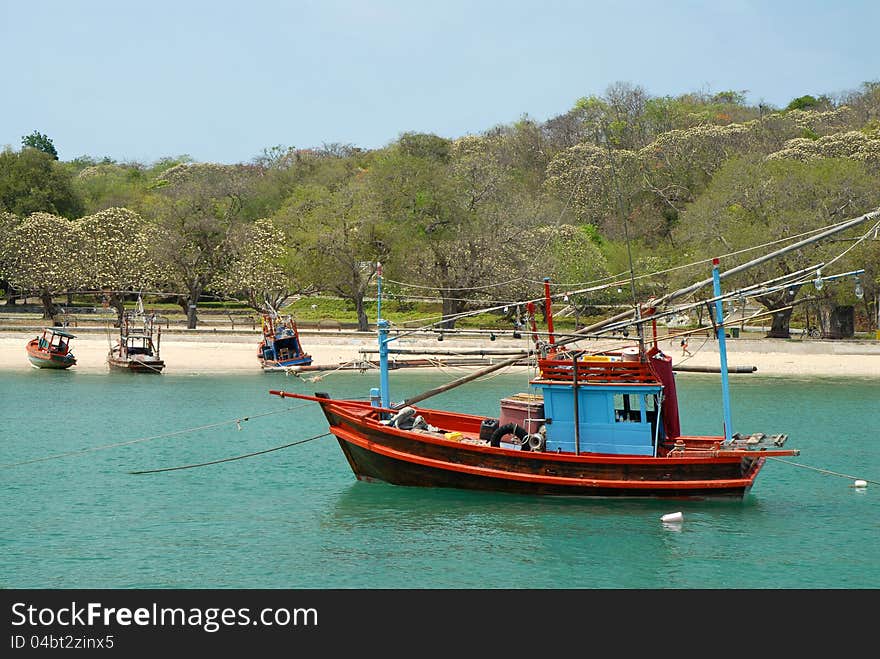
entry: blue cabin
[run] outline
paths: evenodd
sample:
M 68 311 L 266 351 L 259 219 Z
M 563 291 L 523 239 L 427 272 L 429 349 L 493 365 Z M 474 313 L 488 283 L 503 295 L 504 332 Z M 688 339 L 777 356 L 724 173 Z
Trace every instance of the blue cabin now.
M 546 436 L 546 450 L 550 452 L 593 453 L 644 456 L 656 456 L 660 444 L 679 435 L 677 403 L 669 359 L 664 356 L 632 360 L 629 355 L 607 354 L 567 360 L 553 358 L 541 361 L 541 375 L 531 382 L 543 393 L 543 413 Z
M 579 385 L 576 391 L 571 385 L 557 384 L 542 384 L 545 417 L 552 421 L 546 425 L 546 451 L 581 452 L 636 455 L 655 455 L 655 449 L 662 426 L 658 425 L 658 401 L 662 388 L 658 386 L 644 385 Z M 575 394 L 578 398 L 579 434 L 576 441 L 574 414 L 575 410 L 574 399 Z

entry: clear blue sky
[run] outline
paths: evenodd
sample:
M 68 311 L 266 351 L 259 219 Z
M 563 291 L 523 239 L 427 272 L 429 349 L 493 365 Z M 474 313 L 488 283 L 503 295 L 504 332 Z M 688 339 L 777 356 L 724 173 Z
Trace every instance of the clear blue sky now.
M 201 162 L 246 163 L 272 145 L 308 148 L 338 141 L 369 149 L 382 147 L 408 131 L 428 132 L 451 138 L 482 131 L 527 115 L 540 122 L 568 111 L 579 97 L 602 94 L 615 81 L 641 85 L 654 97 L 700 91 L 746 90 L 748 101 L 782 107 L 798 95 L 840 94 L 880 77 L 879 0 L 725 0 L 709 1 L 441 0 L 289 0 L 190 1 L 60 0 L 0 0 L 0 52 L 3 98 L 0 102 L 0 145 L 19 149 L 22 136 L 37 130 L 51 137 L 63 161 L 82 155 L 148 162 L 185 153 Z

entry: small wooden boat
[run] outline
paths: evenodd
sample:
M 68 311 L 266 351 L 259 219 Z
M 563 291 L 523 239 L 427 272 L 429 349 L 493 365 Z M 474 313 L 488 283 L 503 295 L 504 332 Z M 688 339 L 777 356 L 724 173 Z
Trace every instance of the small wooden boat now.
M 111 348 L 108 354 L 107 362 L 111 370 L 127 371 L 138 373 L 161 373 L 165 366 L 164 362 L 160 357 L 161 327 L 157 327 L 155 315 L 143 313 L 142 309 L 132 312 L 126 312 L 120 324 L 120 332 L 117 341 Z
M 263 372 L 299 370 L 312 364 L 312 357 L 303 351 L 300 341 L 297 326 L 291 316 L 282 317 L 273 311 L 262 314 L 261 326 L 263 335 L 258 347 L 257 357 Z
M 63 330 L 55 328 L 45 328 L 40 336 L 36 337 L 28 342 L 26 348 L 28 359 L 35 368 L 60 369 L 66 369 L 76 364 L 76 359 L 70 348 L 70 342 L 75 336 Z

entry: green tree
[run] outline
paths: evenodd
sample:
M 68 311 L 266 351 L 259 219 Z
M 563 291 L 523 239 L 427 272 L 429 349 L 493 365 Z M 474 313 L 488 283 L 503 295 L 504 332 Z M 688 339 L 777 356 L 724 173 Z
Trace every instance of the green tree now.
M 807 161 L 750 157 L 731 160 L 718 171 L 704 194 L 684 213 L 678 230 L 679 238 L 690 254 L 706 258 L 784 239 L 862 214 L 880 206 L 880 176 L 865 163 L 845 158 L 823 158 Z M 865 245 L 841 255 L 847 249 L 838 242 L 829 241 L 793 252 L 749 270 L 730 284 L 736 286 L 758 283 L 820 263 L 835 262 L 836 268 L 853 269 L 865 266 Z M 769 337 L 788 338 L 792 309 L 799 287 L 774 291 L 754 298 L 769 311 L 775 311 Z M 755 257 L 752 252 L 725 258 L 724 270 Z
M 28 147 L 38 150 L 51 156 L 54 160 L 58 160 L 58 154 L 52 140 L 47 136 L 35 130 L 34 132 L 29 135 L 22 137 L 21 142 L 23 148 Z
M 120 164 L 113 162 L 103 162 L 83 166 L 85 162 L 81 160 L 68 166 L 79 168 L 72 181 L 76 193 L 83 201 L 86 213 L 93 213 L 112 208 L 124 208 L 135 209 L 141 207 L 154 179 L 143 164 L 135 163 Z
M 59 215 L 73 219 L 81 214 L 83 205 L 72 184 L 72 174 L 51 156 L 37 149 L 26 148 L 17 153 L 7 149 L 0 152 L 0 209 L 24 217 L 36 212 L 42 212 Z
M 832 108 L 832 103 L 830 98 L 826 96 L 821 96 L 817 98 L 811 95 L 804 95 L 794 99 L 786 106 L 785 110 L 827 110 Z
M 278 214 L 278 223 L 287 228 L 297 252 L 297 271 L 301 281 L 319 290 L 331 292 L 353 304 L 357 314 L 359 331 L 369 331 L 369 325 L 365 307 L 365 297 L 375 281 L 378 262 L 383 261 L 389 252 L 376 203 L 361 179 L 352 178 L 347 185 L 336 190 L 313 184 L 296 189 L 286 205 Z
M 462 138 L 453 142 L 429 135 L 407 135 L 376 157 L 366 179 L 380 206 L 382 215 L 394 229 L 390 245 L 392 256 L 390 271 L 396 271 L 399 278 L 422 282 L 418 285 L 434 286 L 442 300 L 444 327 L 453 327 L 456 315 L 465 309 L 479 287 L 493 280 L 499 264 L 505 262 L 501 254 L 511 247 L 510 235 L 515 231 L 515 213 L 510 207 L 505 215 L 500 214 L 499 192 L 503 187 L 509 168 L 501 156 L 499 134 Z

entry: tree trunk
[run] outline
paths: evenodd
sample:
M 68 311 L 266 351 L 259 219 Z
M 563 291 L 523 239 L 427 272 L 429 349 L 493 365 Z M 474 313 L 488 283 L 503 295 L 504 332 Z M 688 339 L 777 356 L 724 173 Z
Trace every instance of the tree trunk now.
M 366 332 L 369 331 L 369 325 L 367 316 L 364 305 L 364 294 L 359 292 L 353 299 L 356 307 L 358 326 L 358 331 Z
M 439 325 L 444 329 L 454 329 L 456 321 L 456 316 L 464 310 L 465 306 L 464 302 L 460 300 L 450 298 L 444 295 L 442 305 L 442 312 L 444 320 Z M 452 291 L 447 290 L 441 290 L 441 294 L 448 294 Z
M 108 303 L 116 312 L 117 316 L 117 322 L 119 327 L 122 327 L 122 325 L 124 314 L 124 294 L 114 293 L 110 296 Z
M 51 292 L 47 289 L 41 289 L 40 296 L 44 311 L 43 318 L 45 320 L 52 319 L 57 309 L 53 301 Z
M 778 311 L 772 315 L 772 324 L 770 329 L 766 336 L 768 338 L 790 338 L 790 320 L 793 310 L 789 308 Z
M 188 302 L 187 315 L 187 329 L 196 329 L 198 320 L 197 313 L 197 306 L 195 302 Z
M 793 310 L 792 305 L 797 291 L 800 287 L 785 289 L 769 295 L 758 296 L 755 299 L 769 311 L 776 311 L 772 315 L 772 322 L 770 330 L 766 335 L 767 338 L 790 338 L 790 322 Z
M 16 304 L 16 296 L 14 295 L 12 286 L 9 284 L 8 280 L 0 279 L 0 294 L 5 295 L 6 297 L 6 302 L 7 306 L 12 306 Z
M 178 298 L 178 303 L 181 307 L 186 315 L 188 329 L 196 329 L 198 320 L 197 313 L 197 302 L 200 296 L 200 290 L 196 291 L 190 291 L 189 296 L 182 296 Z

